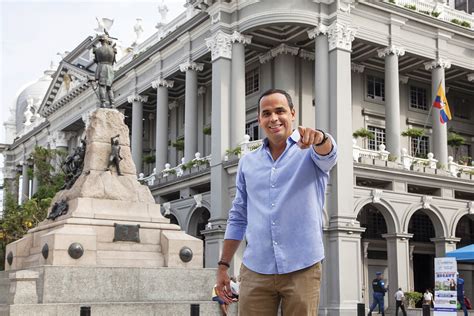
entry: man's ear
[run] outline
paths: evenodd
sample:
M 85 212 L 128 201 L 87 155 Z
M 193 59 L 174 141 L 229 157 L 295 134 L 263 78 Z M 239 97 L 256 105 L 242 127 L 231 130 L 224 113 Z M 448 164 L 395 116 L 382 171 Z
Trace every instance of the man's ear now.
M 292 117 L 292 121 L 294 121 L 296 117 L 296 113 L 295 108 L 292 108 L 291 111 Z

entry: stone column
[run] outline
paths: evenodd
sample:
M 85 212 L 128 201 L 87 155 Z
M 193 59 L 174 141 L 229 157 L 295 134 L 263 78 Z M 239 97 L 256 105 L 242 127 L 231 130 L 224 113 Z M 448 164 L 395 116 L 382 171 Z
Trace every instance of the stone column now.
M 451 65 L 450 61 L 439 58 L 435 60 L 424 64 L 426 70 L 431 70 L 432 76 L 431 85 L 432 89 L 431 102 L 432 122 L 433 128 L 432 139 L 434 158 L 446 167 L 447 165 L 448 150 L 447 139 L 447 123 L 443 124 L 440 121 L 440 109 L 436 108 L 432 106 L 438 90 L 439 84 L 441 84 L 445 93 L 446 93 L 445 84 L 445 69 L 449 69 Z
M 300 111 L 299 105 L 299 101 L 296 97 L 296 69 L 295 56 L 297 56 L 300 48 L 289 46 L 285 44 L 280 44 L 280 45 L 270 51 L 273 58 L 274 56 L 274 87 L 278 89 L 282 89 L 289 93 L 293 101 L 294 106 L 297 113 Z M 298 115 L 294 123 L 296 126 L 299 125 Z
M 155 166 L 157 174 L 165 168 L 165 164 L 168 163 L 168 112 L 169 114 L 168 106 L 169 102 L 168 97 L 168 88 L 172 88 L 174 84 L 174 81 L 159 79 L 152 82 L 152 87 L 157 89 L 156 119 L 155 146 L 156 153 L 155 156 Z
M 461 240 L 460 238 L 452 237 L 451 238 L 445 237 L 437 237 L 435 238 L 431 238 L 430 241 L 432 241 L 435 245 L 435 249 L 436 257 L 445 257 L 446 253 L 452 251 L 456 250 L 456 244 Z
M 362 267 L 360 239 L 360 233 L 364 230 L 355 219 L 353 212 L 353 182 L 346 179 L 353 179 L 352 144 L 352 118 L 351 75 L 351 43 L 355 36 L 355 31 L 348 22 L 344 22 L 343 17 L 339 17 L 328 27 L 329 53 L 329 103 L 330 113 L 329 131 L 338 143 L 339 159 L 337 164 L 331 172 L 331 189 L 326 208 L 329 216 L 329 234 L 328 253 L 326 265 L 328 269 L 326 276 L 331 287 L 328 297 L 328 308 L 331 315 L 355 315 L 358 302 L 362 302 Z
M 230 35 L 218 30 L 210 38 L 206 39 L 206 44 L 211 51 L 212 67 L 212 115 L 211 122 L 212 126 L 211 149 L 211 216 L 210 221 L 213 227 L 220 227 L 224 228 L 226 223 L 230 206 L 229 181 L 229 177 L 222 164 L 226 151 L 229 147 L 230 101 L 231 69 L 232 45 Z M 216 229 L 215 233 L 206 235 L 206 261 L 209 267 L 215 266 L 218 258 L 219 258 L 224 235 L 224 229 Z
M 198 95 L 197 76 L 197 72 L 203 70 L 203 64 L 189 61 L 179 65 L 181 72 L 185 72 L 186 76 L 185 91 L 185 112 L 184 135 L 184 155 L 185 161 L 189 161 L 193 159 L 197 149 L 198 126 L 197 125 L 197 99 Z
M 29 177 L 28 173 L 29 165 L 27 161 L 24 161 L 22 164 L 22 183 L 21 204 L 25 203 L 29 198 Z
M 233 120 L 230 120 L 230 144 L 231 148 L 238 146 L 243 140 L 243 136 L 245 135 L 246 111 L 245 77 L 245 49 L 244 45 L 249 44 L 251 40 L 251 36 L 246 36 L 234 31 L 231 37 L 232 47 L 231 72 L 231 81 L 230 116 Z
M 368 306 L 369 306 L 370 301 L 369 292 L 369 288 L 371 285 L 368 274 L 368 252 L 369 242 L 364 242 L 362 243 L 363 249 L 362 247 L 363 265 L 363 291 L 364 289 L 363 296 L 363 301 L 367 307 Z
M 134 163 L 136 167 L 137 174 L 142 173 L 143 137 L 143 102 L 148 102 L 148 96 L 142 96 L 134 94 L 127 97 L 127 101 L 132 104 L 132 135 L 131 144 L 132 158 Z
M 402 48 L 391 45 L 389 47 L 378 50 L 378 54 L 379 58 L 385 58 L 385 119 L 387 150 L 394 156 L 400 157 L 401 153 L 400 140 L 400 102 L 398 58 L 398 56 L 403 56 L 406 51 Z
M 35 162 L 33 165 L 33 173 L 32 190 L 32 195 L 33 195 L 37 192 L 39 183 L 38 184 L 38 179 L 36 175 L 37 171 L 37 167 Z
M 387 256 L 390 260 L 387 260 L 388 266 L 388 282 L 389 286 L 388 299 L 389 297 L 388 303 L 390 310 L 395 309 L 393 297 L 400 286 L 404 291 L 408 291 L 410 286 L 410 267 L 409 244 L 409 239 L 412 238 L 413 234 L 405 234 L 397 233 L 395 234 L 385 234 L 381 236 L 387 240 Z
M 54 148 L 60 150 L 64 150 L 62 151 L 68 152 L 69 148 L 68 142 L 72 136 L 70 133 L 62 131 L 57 131 L 53 133 L 53 138 Z
M 313 103 L 314 99 L 314 67 L 315 53 L 300 49 L 298 56 L 300 57 L 300 75 L 298 79 L 300 83 L 300 93 L 299 98 L 300 109 L 297 115 L 299 118 L 299 124 L 306 127 L 315 127 L 315 107 Z
M 315 39 L 315 117 L 316 127 L 323 130 L 329 130 L 329 45 L 327 33 L 327 26 L 320 23 L 312 30 L 308 31 L 308 35 L 310 39 Z
M 414 270 L 413 259 L 413 255 L 415 247 L 414 245 L 410 245 L 409 248 L 409 273 L 409 291 L 414 291 Z

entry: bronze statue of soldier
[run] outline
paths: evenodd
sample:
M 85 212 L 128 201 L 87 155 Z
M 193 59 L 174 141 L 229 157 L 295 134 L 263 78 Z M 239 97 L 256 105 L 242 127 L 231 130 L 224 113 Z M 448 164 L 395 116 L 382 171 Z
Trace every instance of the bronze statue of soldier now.
M 112 84 L 114 80 L 114 74 L 113 65 L 116 61 L 116 55 L 117 51 L 115 46 L 112 46 L 112 43 L 109 37 L 105 34 L 99 37 L 99 41 L 102 45 L 93 49 L 94 56 L 94 60 L 97 64 L 95 75 L 96 80 L 98 85 L 98 94 L 100 101 L 100 107 L 105 108 L 107 107 L 112 108 L 114 104 L 114 96 L 112 88 Z M 108 107 L 106 102 L 108 97 L 109 104 Z
M 108 165 L 106 170 L 110 170 L 110 165 L 115 165 L 117 172 L 118 175 L 121 176 L 123 175 L 120 170 L 119 162 L 124 158 L 120 156 L 120 150 L 121 148 L 119 144 L 119 139 L 118 139 L 120 135 L 119 134 L 111 138 L 111 152 L 109 156 Z

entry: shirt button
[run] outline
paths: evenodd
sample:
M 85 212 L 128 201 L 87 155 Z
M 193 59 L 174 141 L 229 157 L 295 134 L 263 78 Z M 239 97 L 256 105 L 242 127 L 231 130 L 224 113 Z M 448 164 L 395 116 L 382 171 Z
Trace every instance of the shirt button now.
M 273 184 L 270 186 L 273 188 L 276 186 Z
M 270 205 L 273 207 L 276 205 L 273 203 Z
M 275 225 L 275 223 L 276 222 L 272 221 L 272 225 Z
M 277 241 L 274 241 L 274 244 L 277 245 L 278 244 Z

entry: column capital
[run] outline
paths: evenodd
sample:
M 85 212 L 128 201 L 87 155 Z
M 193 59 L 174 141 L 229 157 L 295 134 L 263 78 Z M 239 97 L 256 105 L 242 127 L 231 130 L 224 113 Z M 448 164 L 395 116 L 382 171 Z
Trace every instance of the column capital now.
M 300 49 L 298 56 L 301 58 L 305 60 L 314 61 L 315 59 L 315 53 L 302 49 Z
M 187 70 L 202 71 L 203 69 L 204 64 L 202 63 L 198 63 L 187 60 L 187 61 L 179 65 L 179 68 L 181 72 L 185 72 Z
M 236 31 L 234 31 L 231 36 L 231 42 L 234 43 L 240 43 L 246 45 L 250 44 L 251 42 L 252 36 L 247 35 L 243 35 L 243 34 Z
M 438 58 L 434 60 L 429 62 L 424 63 L 425 69 L 426 70 L 431 70 L 439 67 L 445 69 L 449 69 L 451 66 L 451 61 L 446 59 L 440 58 Z
M 271 56 L 274 57 L 279 56 L 277 55 L 282 55 L 286 54 L 295 56 L 298 55 L 299 49 L 298 47 L 293 47 L 282 43 L 278 46 L 272 49 L 271 50 Z
M 365 66 L 361 64 L 359 64 L 352 62 L 351 65 L 351 69 L 353 72 L 362 73 L 364 72 L 365 68 Z
M 155 80 L 151 82 L 151 85 L 153 89 L 156 89 L 161 86 L 162 87 L 169 88 L 173 88 L 174 84 L 174 81 L 170 80 L 160 79 L 162 78 Z
M 409 233 L 388 233 L 386 234 L 382 234 L 382 237 L 388 240 L 395 240 L 393 239 L 406 240 L 411 239 L 413 236 L 413 234 Z
M 220 58 L 224 58 L 231 59 L 232 55 L 232 36 L 226 33 L 221 30 L 220 29 L 209 38 L 205 39 L 206 45 L 211 51 L 211 60 L 214 61 Z
M 467 74 L 467 79 L 469 82 L 473 82 L 474 80 L 474 73 L 469 73 L 471 74 Z
M 342 23 L 339 21 L 335 21 L 329 26 L 328 30 L 329 50 L 337 49 L 342 49 L 350 51 L 351 50 L 352 42 L 355 38 L 356 28 L 350 26 L 350 25 Z
M 205 86 L 200 86 L 197 91 L 198 95 L 198 96 L 203 95 L 206 93 L 207 89 Z
M 176 100 L 174 101 L 173 101 L 168 104 L 168 108 L 170 111 L 174 109 L 179 107 L 179 106 Z
M 55 131 L 52 135 L 52 136 L 50 140 L 54 145 L 56 147 L 68 147 L 68 142 L 74 135 L 75 137 L 75 133 L 71 132 L 59 131 Z
M 133 95 L 129 95 L 127 98 L 128 103 L 133 103 L 135 101 L 141 102 L 143 103 L 148 101 L 148 96 L 144 96 L 136 94 L 131 94 Z
M 379 58 L 383 58 L 384 57 L 391 54 L 399 56 L 403 56 L 405 53 L 405 49 L 402 47 L 395 46 L 393 45 L 388 46 L 388 47 L 377 50 L 378 56 Z
M 327 35 L 328 33 L 328 26 L 325 25 L 321 23 L 318 23 L 314 29 L 307 31 L 308 37 L 311 39 L 315 39 L 317 36 L 322 35 Z
M 271 60 L 272 58 L 273 60 L 273 56 L 271 55 L 271 51 L 268 51 L 268 52 L 264 54 L 259 56 L 259 60 L 261 64 L 263 64 Z

